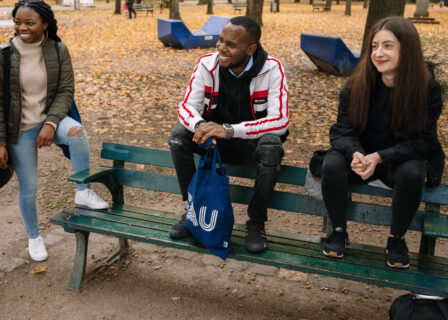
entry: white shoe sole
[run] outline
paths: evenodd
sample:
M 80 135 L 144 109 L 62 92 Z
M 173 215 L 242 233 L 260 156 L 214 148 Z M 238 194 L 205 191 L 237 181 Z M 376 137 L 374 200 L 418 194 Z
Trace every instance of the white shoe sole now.
M 335 252 L 331 251 L 327 252 L 324 250 L 322 250 L 323 254 L 328 257 L 338 259 L 342 258 L 344 255 L 345 254 L 338 255 L 337 252 Z
M 398 263 L 392 264 L 387 261 L 386 260 L 387 265 L 392 268 L 401 269 L 405 269 L 409 268 L 409 263 L 405 265 L 401 264 L 403 263 Z

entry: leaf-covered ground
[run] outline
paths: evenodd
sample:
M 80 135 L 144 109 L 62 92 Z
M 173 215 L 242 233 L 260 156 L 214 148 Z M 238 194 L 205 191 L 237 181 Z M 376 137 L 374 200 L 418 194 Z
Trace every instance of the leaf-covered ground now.
M 58 313 L 77 315 L 81 311 L 99 310 L 98 317 L 90 313 L 91 318 L 114 318 L 118 315 L 146 317 L 146 303 L 158 310 L 160 318 L 180 318 L 171 314 L 184 314 L 187 307 L 210 303 L 204 298 L 197 301 L 197 296 L 213 297 L 219 304 L 218 309 L 237 318 L 251 319 L 264 312 L 264 318 L 295 319 L 299 316 L 308 319 L 386 319 L 391 299 L 390 291 L 366 286 L 363 295 L 350 290 L 329 291 L 328 286 L 338 286 L 330 279 L 324 278 L 316 282 L 299 281 L 289 286 L 277 277 L 267 277 L 250 285 L 244 281 L 234 290 L 241 273 L 235 272 L 237 279 L 227 278 L 221 270 L 201 269 L 204 284 L 189 284 L 197 279 L 187 272 L 199 272 L 196 265 L 174 259 L 167 264 L 155 254 L 146 259 L 137 255 L 130 258 L 132 270 L 122 272 L 110 282 L 99 280 L 90 293 L 75 298 L 64 289 L 72 262 L 73 240 L 64 236 L 65 242 L 50 244 L 47 276 L 38 278 L 24 277 L 21 270 L 8 274 L 8 294 L 0 295 L 0 300 L 24 317 L 40 319 L 57 318 Z M 167 17 L 168 11 L 147 16 L 139 11 L 137 20 L 127 20 L 125 16 L 113 15 L 112 5 L 107 9 L 87 9 L 79 11 L 56 11 L 61 37 L 70 49 L 76 77 L 76 99 L 88 132 L 93 166 L 110 164 L 100 158 L 101 143 L 105 141 L 140 145 L 166 149 L 170 130 L 177 123 L 176 106 L 182 98 L 197 58 L 215 49 L 179 50 L 164 47 L 157 39 L 157 17 Z M 341 37 L 350 49 L 360 49 L 367 12 L 359 2 L 354 4 L 351 17 L 344 16 L 344 5 L 334 6 L 331 12 L 312 12 L 311 6 L 304 4 L 281 3 L 281 13 L 272 14 L 265 5 L 262 44 L 269 53 L 282 61 L 286 69 L 290 95 L 289 105 L 291 122 L 290 135 L 285 145 L 285 163 L 305 166 L 314 150 L 328 147 L 328 131 L 336 116 L 338 92 L 346 79 L 318 72 L 316 68 L 300 49 L 300 33 L 315 33 Z M 55 146 L 40 152 L 38 203 L 40 227 L 46 240 L 64 231 L 50 224 L 49 218 L 60 211 L 73 206 L 74 188 L 65 178 L 72 173 L 70 163 Z M 422 39 L 426 57 L 438 63 L 437 76 L 447 91 L 448 9 L 433 8 L 429 15 L 440 21 L 440 25 L 417 25 Z M 14 257 L 24 250 L 26 239 L 17 204 L 18 179 L 14 178 L 5 188 L 0 189 L 0 214 L 14 244 L 2 249 L 2 255 Z M 291 214 L 272 210 L 269 214 L 268 228 L 322 236 L 320 217 Z M 179 196 L 170 196 L 125 189 L 126 203 L 168 211 L 181 215 L 186 210 Z M 352 241 L 384 246 L 388 233 L 388 228 L 353 224 L 349 225 Z M 199 29 L 207 19 L 205 6 L 182 5 L 181 10 L 182 18 L 190 29 Z M 448 145 L 448 116 L 445 111 L 440 120 L 440 137 L 446 153 Z M 233 17 L 232 5 L 219 4 L 215 6 L 215 15 Z M 407 241 L 411 251 L 418 251 L 420 234 L 409 231 Z M 245 222 L 246 214 L 244 206 L 234 205 L 236 223 Z M 439 238 L 436 255 L 447 255 L 448 242 Z M 96 256 L 106 256 L 112 245 L 99 246 L 95 240 Z M 0 42 L 4 42 L 14 34 L 11 29 L 0 29 Z M 111 197 L 103 186 L 95 184 L 94 189 L 109 202 Z M 152 282 L 141 275 L 157 279 L 159 265 L 167 266 L 159 281 Z M 262 290 L 279 287 L 283 291 L 263 296 Z M 227 297 L 230 288 L 239 298 L 219 298 L 221 294 Z M 407 6 L 405 16 L 412 16 L 415 6 Z M 218 279 L 218 288 L 210 285 L 210 279 Z M 54 287 L 42 294 L 42 284 Z M 157 288 L 156 297 L 151 296 L 152 288 Z M 216 315 L 214 310 L 204 314 L 204 319 L 210 314 Z M 2 4 L 13 4 L 12 0 L 3 0 Z M 183 305 L 172 297 L 182 297 Z M 257 295 L 256 287 L 263 288 Z M 267 287 L 266 280 L 274 283 Z M 155 268 L 147 266 L 153 261 Z
M 124 15 L 113 15 L 112 9 L 97 10 L 57 11 L 56 16 L 59 22 L 60 35 L 71 51 L 76 76 L 76 98 L 91 138 L 95 136 L 93 148 L 97 151 L 102 141 L 114 141 L 155 147 L 166 148 L 170 130 L 177 122 L 176 105 L 182 98 L 192 70 L 198 58 L 215 49 L 177 50 L 165 47 L 157 40 L 157 17 L 167 17 L 168 11 L 156 12 L 154 17 L 139 11 L 137 20 L 127 20 Z M 334 6 L 331 12 L 312 12 L 311 6 L 305 4 L 281 3 L 281 13 L 273 14 L 265 7 L 262 43 L 268 53 L 280 59 L 286 68 L 290 97 L 289 107 L 291 120 L 290 135 L 286 144 L 286 162 L 304 165 L 314 149 L 328 147 L 328 129 L 336 116 L 338 92 L 346 79 L 318 72 L 316 68 L 300 49 L 300 33 L 314 33 L 341 37 L 350 49 L 360 49 L 367 10 L 362 8 L 361 3 L 354 3 L 351 17 L 344 15 L 344 5 Z M 441 63 L 437 71 L 439 80 L 447 84 L 448 9 L 430 11 L 430 15 L 440 21 L 440 25 L 417 25 L 422 39 L 426 57 Z M 208 18 L 205 14 L 206 6 L 181 5 L 181 16 L 189 29 L 199 29 Z M 219 4 L 214 6 L 214 15 L 231 16 L 235 13 L 229 4 Z M 448 115 L 444 114 L 440 122 L 440 134 L 443 145 L 447 147 L 446 134 Z M 412 16 L 415 6 L 407 6 L 405 16 Z M 8 30 L 3 33 L 1 41 L 5 41 L 13 34 Z

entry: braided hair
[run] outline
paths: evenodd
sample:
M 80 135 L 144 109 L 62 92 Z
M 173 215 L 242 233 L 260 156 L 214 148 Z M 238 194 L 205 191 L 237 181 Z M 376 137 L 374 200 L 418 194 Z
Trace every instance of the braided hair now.
M 57 42 L 61 42 L 61 40 L 57 34 L 58 27 L 57 26 L 57 21 L 54 17 L 54 14 L 51 8 L 48 4 L 41 0 L 19 0 L 15 5 L 12 13 L 12 17 L 15 18 L 18 9 L 22 7 L 28 8 L 32 9 L 38 13 L 43 23 L 47 23 L 49 25 L 45 31 L 46 36 L 52 39 Z

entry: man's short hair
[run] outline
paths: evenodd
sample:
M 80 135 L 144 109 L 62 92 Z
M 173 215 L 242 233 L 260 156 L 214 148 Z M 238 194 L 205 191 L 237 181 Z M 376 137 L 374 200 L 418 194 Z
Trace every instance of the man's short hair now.
M 256 21 L 249 17 L 243 16 L 238 16 L 229 20 L 230 23 L 237 26 L 242 26 L 246 31 L 252 43 L 255 44 L 259 43 L 261 36 L 261 30 L 260 26 Z

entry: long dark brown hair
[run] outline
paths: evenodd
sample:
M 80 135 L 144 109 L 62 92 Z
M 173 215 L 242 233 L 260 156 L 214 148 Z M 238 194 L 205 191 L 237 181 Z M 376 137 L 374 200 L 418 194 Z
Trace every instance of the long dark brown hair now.
M 417 30 L 410 21 L 402 17 L 395 16 L 382 19 L 375 24 L 370 33 L 368 43 L 368 48 L 348 81 L 348 86 L 351 87 L 349 107 L 350 123 L 355 133 L 360 134 L 364 131 L 368 118 L 369 107 L 372 101 L 372 93 L 377 81 L 381 81 L 381 75 L 374 66 L 371 59 L 373 38 L 378 31 L 385 30 L 392 32 L 399 41 L 400 47 L 398 65 L 394 80 L 394 85 L 386 107 L 386 116 L 395 135 L 400 137 L 407 138 L 419 135 L 423 131 L 427 116 L 427 92 L 430 75 L 424 60 L 419 36 Z

